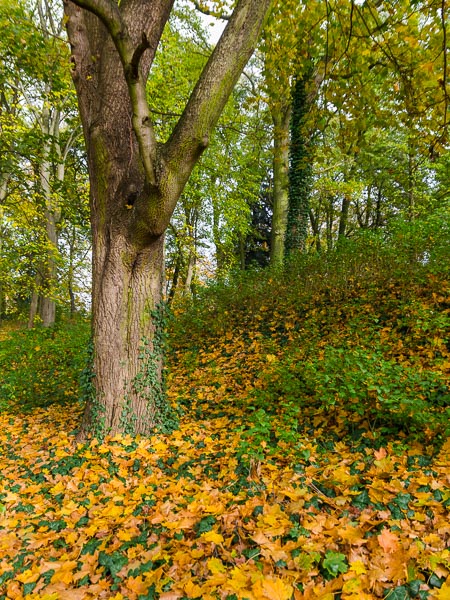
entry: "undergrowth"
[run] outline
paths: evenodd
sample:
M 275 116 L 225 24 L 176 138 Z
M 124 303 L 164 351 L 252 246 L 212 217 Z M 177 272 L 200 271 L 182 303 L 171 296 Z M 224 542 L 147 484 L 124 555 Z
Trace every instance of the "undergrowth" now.
M 189 374 L 190 384 L 202 389 L 199 414 L 215 410 L 215 402 L 207 403 L 208 391 L 226 388 L 230 410 L 233 403 L 248 412 L 249 422 L 242 426 L 242 454 L 248 459 L 261 457 L 262 450 L 285 443 L 291 453 L 303 430 L 354 436 L 368 430 L 376 438 L 421 440 L 438 446 L 450 433 L 450 392 L 449 388 L 450 356 L 450 259 L 448 242 L 450 238 L 449 211 L 443 207 L 440 213 L 416 223 L 395 222 L 389 231 L 368 231 L 340 244 L 338 249 L 328 254 L 299 256 L 279 272 L 267 271 L 249 272 L 206 288 L 194 304 L 179 309 L 178 318 L 173 321 L 172 340 L 175 361 L 180 361 Z
M 2 375 L 0 382 L 0 409 L 15 407 L 22 410 L 30 410 L 37 407 L 44 407 L 54 403 L 74 402 L 79 396 L 79 379 L 86 360 L 86 351 L 90 328 L 88 320 L 81 318 L 71 320 L 63 320 L 52 328 L 37 327 L 31 330 L 23 329 L 10 330 L 0 341 L 0 371 Z

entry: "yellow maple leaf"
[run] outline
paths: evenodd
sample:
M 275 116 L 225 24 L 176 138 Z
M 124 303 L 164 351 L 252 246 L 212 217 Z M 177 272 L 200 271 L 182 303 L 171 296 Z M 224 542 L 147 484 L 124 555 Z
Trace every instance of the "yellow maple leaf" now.
M 134 535 L 134 531 L 132 532 L 124 530 L 120 530 L 117 534 L 117 536 L 120 541 L 127 542 L 131 540 L 135 534 Z
M 341 527 L 337 529 L 337 532 L 342 539 L 347 542 L 351 544 L 356 543 L 364 539 L 364 533 L 362 529 L 349 523 L 347 523 Z
M 188 596 L 188 597 L 195 598 L 199 598 L 203 597 L 202 588 L 197 584 L 190 580 L 184 586 L 184 590 Z
M 357 560 L 350 562 L 349 570 L 357 574 L 357 575 L 366 574 L 367 572 L 366 568 L 364 564 L 361 560 Z
M 143 581 L 141 576 L 139 575 L 136 577 L 132 577 L 128 578 L 127 583 L 127 588 L 132 591 L 139 595 L 147 594 L 148 590 L 148 585 Z
M 216 558 L 212 558 L 207 561 L 207 563 L 208 567 L 212 574 L 224 573 L 226 572 L 226 568 L 222 561 L 220 559 Z
M 57 495 L 61 493 L 66 491 L 66 488 L 64 484 L 60 481 L 58 483 L 49 490 L 52 495 Z
M 381 533 L 377 537 L 379 543 L 383 550 L 388 553 L 392 553 L 396 551 L 399 547 L 399 543 L 397 535 L 388 529 L 384 528 Z
M 257 600 L 290 600 L 293 593 L 293 587 L 289 584 L 284 582 L 279 578 L 265 578 L 257 581 L 252 585 L 252 590 Z
M 246 588 L 248 583 L 248 576 L 243 570 L 238 567 L 234 567 L 231 573 L 231 578 L 227 582 L 232 589 L 236 591 L 242 590 Z
M 113 505 L 108 505 L 102 512 L 102 516 L 109 517 L 118 517 L 123 515 L 124 513 L 124 507 L 119 505 L 117 505 L 111 504 Z
M 62 564 L 61 568 L 57 570 L 54 574 L 51 579 L 51 583 L 61 582 L 69 586 L 73 581 L 74 574 L 73 570 L 77 568 L 77 561 L 67 561 Z
M 212 542 L 218 544 L 223 543 L 224 539 L 222 535 L 218 533 L 213 531 L 209 531 L 209 532 L 204 533 L 201 535 L 201 539 L 208 542 Z
M 22 583 L 31 583 L 35 582 L 39 579 L 40 575 L 39 571 L 35 571 L 34 573 L 32 569 L 27 569 L 15 577 L 16 580 Z

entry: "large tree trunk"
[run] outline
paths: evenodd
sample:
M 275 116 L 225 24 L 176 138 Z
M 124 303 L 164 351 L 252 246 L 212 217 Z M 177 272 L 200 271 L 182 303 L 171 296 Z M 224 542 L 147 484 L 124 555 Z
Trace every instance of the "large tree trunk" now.
M 161 378 L 162 352 L 158 327 L 162 326 L 161 295 L 163 272 L 163 235 L 155 239 L 145 248 L 139 249 L 132 246 L 123 237 L 119 236 L 112 240 L 108 238 L 102 242 L 97 239 L 94 248 L 94 273 L 93 338 L 95 350 L 94 363 L 96 399 L 90 401 L 84 416 L 83 433 L 92 432 L 100 436 L 109 433 L 123 432 L 147 434 L 157 425 L 164 427 L 168 413 L 164 398 Z
M 161 374 L 162 364 L 162 348 L 155 337 L 161 316 L 164 267 L 164 234 L 151 232 L 146 222 L 136 214 L 137 204 L 143 200 L 151 201 L 155 190 L 147 189 L 138 160 L 138 150 L 133 140 L 130 119 L 122 118 L 120 127 L 106 121 L 88 139 L 89 164 L 94 167 L 91 171 L 91 203 L 93 250 L 93 298 L 92 303 L 95 385 L 96 397 L 87 404 L 79 437 L 84 440 L 89 433 L 101 437 L 119 432 L 148 434 L 156 426 L 164 427 L 169 418 L 169 411 L 164 398 Z M 131 140 L 129 144 L 122 144 L 123 139 Z M 121 106 L 116 104 L 116 110 L 120 112 Z
M 146 80 L 165 24 L 172 8 L 173 0 L 140 0 L 117 2 L 110 0 L 65 0 L 68 32 L 73 54 L 73 77 L 76 87 L 87 150 L 90 179 L 90 200 L 93 246 L 93 293 L 94 393 L 87 405 L 80 434 L 81 440 L 91 433 L 101 435 L 119 432 L 148 433 L 156 426 L 169 426 L 170 417 L 163 391 L 158 313 L 161 301 L 164 234 L 176 204 L 196 163 L 208 144 L 209 137 L 244 66 L 253 51 L 270 0 L 239 0 L 223 34 L 205 67 L 177 124 L 165 144 L 157 143 L 146 98 Z

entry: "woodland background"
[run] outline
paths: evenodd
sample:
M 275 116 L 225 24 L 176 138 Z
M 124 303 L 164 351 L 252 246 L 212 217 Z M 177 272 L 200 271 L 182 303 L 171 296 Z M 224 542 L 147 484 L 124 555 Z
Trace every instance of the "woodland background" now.
M 229 101 L 207 151 L 188 184 L 168 230 L 166 248 L 167 343 L 167 391 L 174 408 L 173 423 L 149 439 L 124 435 L 78 446 L 73 439 L 93 376 L 85 360 L 89 343 L 90 245 L 87 168 L 60 5 L 47 0 L 32 3 L 3 0 L 0 6 L 0 368 L 0 408 L 2 463 L 0 479 L 0 598 L 233 599 L 450 599 L 449 362 L 449 206 L 450 186 L 448 50 L 448 7 L 445 1 L 276 2 L 258 48 Z M 179 2 L 174 10 L 149 81 L 148 97 L 161 138 L 172 128 L 212 47 L 203 16 L 226 17 L 230 8 L 219 3 Z

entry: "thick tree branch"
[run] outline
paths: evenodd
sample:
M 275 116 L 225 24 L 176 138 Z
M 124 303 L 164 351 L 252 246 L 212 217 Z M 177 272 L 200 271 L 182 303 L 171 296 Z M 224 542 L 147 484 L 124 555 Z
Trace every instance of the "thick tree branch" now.
M 167 206 L 166 218 L 172 213 L 178 194 L 183 188 L 197 160 L 208 144 L 210 133 L 216 124 L 230 94 L 253 51 L 272 0 L 239 0 L 235 9 L 224 31 L 202 73 L 183 113 L 163 150 L 163 156 L 166 162 L 166 184 L 173 186 L 173 204 Z

